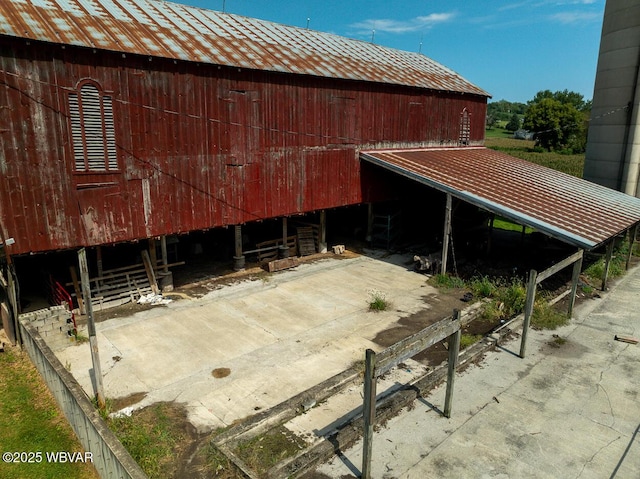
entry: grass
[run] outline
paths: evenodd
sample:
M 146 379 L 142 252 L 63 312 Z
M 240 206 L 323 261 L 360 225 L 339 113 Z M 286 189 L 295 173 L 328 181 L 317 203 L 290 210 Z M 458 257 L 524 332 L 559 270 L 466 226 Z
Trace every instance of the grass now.
M 207 470 L 212 472 L 211 473 L 210 477 L 217 479 L 244 479 L 246 476 L 220 451 L 210 442 L 197 453 L 204 456 L 204 460 L 207 466 Z
M 531 319 L 531 326 L 536 329 L 554 330 L 569 323 L 570 318 L 566 312 L 560 312 L 545 300 L 540 300 L 535 302 Z
M 608 278 L 614 278 L 619 277 L 625 274 L 626 262 L 629 250 L 629 244 L 626 238 L 614 248 L 609 267 Z M 583 270 L 583 275 L 591 282 L 599 285 L 603 278 L 606 256 L 605 254 Z M 639 254 L 637 246 L 635 243 L 633 254 L 635 257 Z
M 428 282 L 436 287 L 445 289 L 449 289 L 466 288 L 466 283 L 462 279 L 458 277 L 445 274 L 437 274 L 430 278 Z
M 464 332 L 461 336 L 460 343 L 460 350 L 462 350 L 472 345 L 481 340 L 483 336 L 479 334 L 474 335 L 465 333 Z
M 372 290 L 368 292 L 369 296 L 368 304 L 370 311 L 378 312 L 386 310 L 390 305 L 389 301 L 386 298 L 386 293 L 376 290 Z
M 496 217 L 493 222 L 494 229 L 498 229 L 510 231 L 522 232 L 522 225 L 517 224 L 505 219 L 500 217 Z M 525 234 L 533 233 L 534 229 L 529 227 L 525 227 Z
M 97 479 L 98 475 L 90 464 L 46 462 L 46 452 L 60 451 L 79 452 L 83 450 L 62 412 L 58 408 L 54 398 L 25 353 L 13 348 L 5 346 L 5 352 L 0 354 L 0 452 L 42 452 L 43 462 L 22 464 L 0 462 L 0 476 L 4 479 L 55 479 L 59 478 L 74 479 Z
M 108 424 L 134 459 L 151 479 L 173 477 L 176 468 L 175 461 L 176 451 L 186 439 L 186 435 L 176 419 L 176 413 L 169 403 L 158 403 L 137 412 L 130 416 L 108 418 Z
M 237 454 L 242 459 L 255 471 L 261 476 L 274 466 L 283 460 L 294 455 L 305 447 L 305 442 L 282 426 L 269 431 L 265 434 L 240 443 L 237 447 Z

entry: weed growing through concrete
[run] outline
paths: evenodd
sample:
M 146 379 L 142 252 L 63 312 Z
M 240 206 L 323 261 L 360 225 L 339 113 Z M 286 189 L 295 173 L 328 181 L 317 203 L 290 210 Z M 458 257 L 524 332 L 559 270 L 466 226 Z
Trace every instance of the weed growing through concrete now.
M 386 298 L 386 294 L 378 290 L 368 290 L 369 298 L 368 302 L 370 311 L 378 312 L 386 310 L 390 305 L 389 301 Z
M 533 328 L 540 329 L 554 330 L 569 323 L 569 318 L 567 313 L 559 311 L 551 305 L 545 300 L 538 300 L 535 304 L 531 319 L 531 324 Z

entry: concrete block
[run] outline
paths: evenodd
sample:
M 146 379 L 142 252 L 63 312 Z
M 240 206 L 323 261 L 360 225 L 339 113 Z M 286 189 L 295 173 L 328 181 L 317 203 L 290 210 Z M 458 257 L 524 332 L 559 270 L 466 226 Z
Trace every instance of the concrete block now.
M 332 248 L 334 254 L 343 254 L 345 251 L 345 246 L 343 245 L 334 245 Z

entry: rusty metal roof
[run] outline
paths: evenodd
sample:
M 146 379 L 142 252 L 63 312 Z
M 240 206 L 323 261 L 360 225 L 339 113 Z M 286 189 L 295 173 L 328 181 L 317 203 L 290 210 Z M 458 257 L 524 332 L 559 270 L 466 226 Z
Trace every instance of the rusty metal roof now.
M 451 70 L 421 54 L 402 51 L 326 33 L 157 0 L 3 0 L 0 4 L 0 34 L 10 36 L 150 56 L 252 69 L 402 85 L 444 91 L 468 93 L 486 96 L 491 96 Z
M 597 247 L 640 221 L 640 199 L 561 172 L 525 161 L 491 149 L 466 147 L 442 149 L 368 151 L 359 153 L 362 159 L 432 187 L 468 202 L 576 246 L 590 250 Z

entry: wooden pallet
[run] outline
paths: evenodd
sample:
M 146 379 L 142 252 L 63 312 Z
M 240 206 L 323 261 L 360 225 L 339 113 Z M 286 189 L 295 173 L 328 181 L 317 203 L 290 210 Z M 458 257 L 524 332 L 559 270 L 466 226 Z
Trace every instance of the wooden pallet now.
M 298 249 L 300 256 L 306 256 L 314 254 L 317 252 L 316 242 L 315 241 L 313 227 L 297 227 L 298 245 Z

